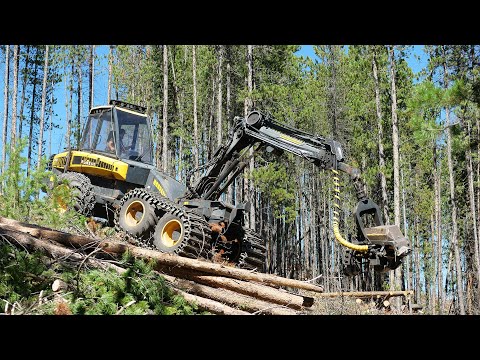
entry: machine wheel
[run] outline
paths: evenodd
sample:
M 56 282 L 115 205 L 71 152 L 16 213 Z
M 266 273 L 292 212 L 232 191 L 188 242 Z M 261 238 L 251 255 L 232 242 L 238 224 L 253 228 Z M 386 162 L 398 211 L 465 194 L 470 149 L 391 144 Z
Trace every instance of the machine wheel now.
M 138 188 L 128 192 L 122 199 L 119 207 L 116 213 L 115 220 L 115 226 L 117 230 L 122 230 L 135 237 L 142 238 L 149 237 L 154 228 L 157 221 L 157 217 L 155 212 L 154 197 L 149 193 L 142 189 Z
M 181 207 L 169 201 L 164 200 L 158 203 L 159 212 L 163 211 L 164 215 L 160 218 L 155 228 L 152 245 L 159 251 L 167 253 L 172 253 L 191 258 L 208 258 L 211 250 L 212 234 L 207 222 L 203 218 L 189 209 Z
M 165 214 L 159 221 L 156 227 L 154 235 L 154 239 L 153 243 L 158 250 L 167 253 L 174 253 L 181 246 L 185 236 L 185 226 L 183 220 L 180 218 L 171 214 Z
M 90 216 L 95 203 L 95 197 L 93 191 L 93 187 L 89 178 L 81 173 L 69 172 L 60 174 L 57 178 L 58 182 L 54 190 L 56 190 L 53 195 L 55 201 L 62 211 L 68 210 L 69 204 L 59 195 L 55 195 L 55 193 L 59 193 L 62 188 L 70 189 L 73 197 L 72 204 L 75 211 L 85 216 Z

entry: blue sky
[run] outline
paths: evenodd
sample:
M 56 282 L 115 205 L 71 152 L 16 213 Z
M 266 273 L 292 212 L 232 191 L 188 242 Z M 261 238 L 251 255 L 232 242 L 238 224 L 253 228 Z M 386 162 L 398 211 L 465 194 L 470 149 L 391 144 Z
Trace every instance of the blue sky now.
M 108 65 L 107 57 L 109 50 L 108 45 L 100 45 L 96 47 L 95 75 L 94 86 L 94 105 L 101 105 L 107 103 Z M 55 94 L 58 103 L 54 105 L 54 123 L 61 124 L 59 129 L 54 130 L 52 136 L 52 153 L 62 152 L 65 145 L 64 138 L 66 132 L 65 99 L 65 84 L 62 82 L 56 85 Z M 407 61 L 416 75 L 420 70 L 426 66 L 427 58 L 422 45 L 414 45 Z M 0 100 L 0 133 L 3 128 L 3 100 L 4 78 L 4 57 L 0 63 L 0 89 L 1 93 Z M 316 56 L 311 45 L 302 45 L 301 49 L 296 53 L 300 56 L 308 56 L 315 60 Z M 85 104 L 83 110 L 84 120 L 88 113 L 87 104 Z M 47 131 L 43 136 L 47 141 L 50 135 Z M 88 95 L 85 91 L 84 99 L 85 103 L 88 102 Z M 83 85 L 84 89 L 88 89 L 88 83 L 84 81 Z M 13 86 L 13 79 L 10 79 L 10 92 Z M 76 111 L 76 106 L 74 103 L 74 114 Z M 48 144 L 46 150 L 49 157 L 48 148 Z M 420 59 L 419 61 L 415 56 L 416 54 Z M 3 146 L 0 142 L 0 150 Z M 26 132 L 26 125 L 23 126 Z M 13 63 L 9 65 L 13 68 Z M 0 135 L 0 141 L 1 143 L 1 133 Z M 34 159 L 37 159 L 35 154 Z
M 413 45 L 413 48 L 407 60 L 408 63 L 416 76 L 422 69 L 426 67 L 428 58 L 423 49 L 424 45 Z M 313 49 L 313 45 L 302 45 L 300 50 L 296 53 L 300 56 L 307 56 L 313 59 L 318 59 Z

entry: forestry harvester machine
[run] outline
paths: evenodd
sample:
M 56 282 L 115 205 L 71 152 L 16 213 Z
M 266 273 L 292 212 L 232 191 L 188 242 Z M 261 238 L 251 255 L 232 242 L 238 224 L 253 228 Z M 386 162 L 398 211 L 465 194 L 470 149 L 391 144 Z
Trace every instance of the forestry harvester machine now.
M 115 100 L 108 105 L 91 108 L 79 147 L 51 156 L 48 168 L 56 175 L 51 177 L 49 189 L 59 186 L 67 187 L 72 191 L 74 209 L 83 215 L 104 218 L 140 245 L 163 252 L 194 258 L 217 260 L 242 268 L 265 271 L 266 247 L 260 235 L 244 225 L 244 215 L 249 212 L 249 203 L 232 205 L 220 200 L 221 195 L 249 163 L 250 149 L 276 154 L 286 151 L 306 159 L 320 168 L 332 172 L 335 186 L 334 190 L 333 233 L 337 241 L 345 247 L 344 270 L 347 275 L 355 275 L 366 262 L 378 272 L 396 269 L 411 250 L 409 241 L 402 234 L 398 225 L 384 225 L 379 208 L 365 193 L 359 170 L 345 163 L 341 146 L 338 142 L 310 134 L 280 123 L 272 117 L 257 111 L 250 112 L 245 118 L 235 117 L 227 142 L 218 148 L 210 161 L 195 171 L 204 169 L 204 174 L 191 184 L 189 180 L 184 185 L 155 167 L 153 155 L 152 127 L 143 107 Z M 347 173 L 353 183 L 358 201 L 354 214 L 358 234 L 344 239 L 339 230 L 340 172 Z

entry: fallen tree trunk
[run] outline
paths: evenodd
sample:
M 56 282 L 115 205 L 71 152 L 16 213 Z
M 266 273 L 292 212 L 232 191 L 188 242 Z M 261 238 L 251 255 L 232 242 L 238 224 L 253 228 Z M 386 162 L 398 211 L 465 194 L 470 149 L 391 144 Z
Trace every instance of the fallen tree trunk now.
M 100 268 L 105 270 L 109 268 L 119 272 L 126 270 L 113 264 L 95 259 L 96 258 L 88 258 L 84 255 L 78 253 L 73 250 L 57 245 L 51 243 L 46 240 L 36 238 L 25 233 L 10 229 L 5 226 L 0 226 L 0 236 L 3 236 L 9 242 L 14 241 L 20 246 L 30 249 L 39 250 L 55 258 L 60 258 L 65 261 L 83 262 L 86 264 L 96 268 Z
M 379 298 L 384 297 L 386 298 L 400 296 L 406 296 L 413 295 L 413 290 L 407 290 L 405 291 L 376 291 L 354 292 L 332 292 L 326 293 L 316 294 L 317 297 L 325 297 L 329 298 L 338 297 L 345 297 L 366 298 L 373 298 L 371 297 Z
M 215 300 L 224 303 L 247 310 L 248 311 L 261 314 L 278 315 L 298 315 L 299 313 L 292 309 L 287 308 L 281 305 L 274 304 L 257 299 L 225 289 L 217 289 L 204 285 L 198 284 L 192 281 L 173 277 L 165 274 L 164 277 L 176 287 L 178 287 L 185 291 Z
M 193 303 L 197 305 L 199 309 L 204 310 L 219 315 L 251 315 L 250 313 L 242 310 L 236 309 L 226 305 L 214 300 L 209 299 L 194 295 L 172 286 L 172 291 L 184 297 L 186 301 Z
M 13 242 L 18 246 L 41 251 L 47 255 L 64 260 L 72 260 L 79 263 L 84 262 L 90 266 L 95 268 L 99 268 L 104 270 L 108 269 L 112 269 L 121 274 L 127 270 L 110 263 L 85 256 L 70 249 L 57 245 L 51 243 L 46 240 L 36 238 L 27 234 L 6 228 L 2 226 L 0 229 L 0 236 L 4 236 L 6 241 Z M 215 301 L 187 293 L 177 288 L 172 287 L 172 291 L 183 296 L 187 301 L 196 303 L 200 309 L 208 311 L 215 314 L 232 315 L 250 315 L 248 312 L 232 308 L 228 306 Z M 52 291 L 57 292 L 68 287 L 69 285 L 58 279 L 52 284 Z
M 52 240 L 65 245 L 78 248 L 79 247 L 86 247 L 90 245 L 96 245 L 101 239 L 96 239 L 85 236 L 72 234 L 32 224 L 25 223 L 6 218 L 0 216 L 0 226 L 4 228 L 6 227 L 19 232 L 27 233 L 36 238 L 40 238 Z
M 223 288 L 256 298 L 293 308 L 293 309 L 302 310 L 306 307 L 311 307 L 314 302 L 314 298 L 310 297 L 293 294 L 267 286 L 235 279 L 210 275 L 206 275 L 191 273 L 184 271 L 174 271 L 171 275 L 189 280 L 216 288 Z
M 241 315 L 250 314 L 249 312 L 231 307 L 221 303 L 223 302 L 237 306 L 241 306 L 252 311 L 269 314 L 297 314 L 292 310 L 286 309 L 264 301 L 258 300 L 230 291 L 214 289 L 203 285 L 199 285 L 187 280 L 179 279 L 173 276 L 161 274 L 171 283 L 173 291 L 182 295 L 188 301 L 194 301 L 200 308 L 216 314 L 235 315 Z M 84 263 L 92 267 L 104 269 L 110 268 L 121 274 L 126 270 L 118 266 L 94 258 L 90 258 L 71 249 L 65 248 L 62 246 L 53 244 L 46 240 L 36 238 L 28 234 L 13 230 L 8 226 L 1 225 L 0 228 L 0 236 L 4 236 L 7 241 L 11 242 L 15 242 L 17 246 L 21 246 L 30 249 L 39 250 L 55 258 L 60 258 L 66 260 L 74 261 L 80 264 Z M 179 284 L 190 291 L 197 294 L 190 294 L 179 288 Z M 204 298 L 197 295 L 203 295 L 208 298 Z M 233 279 L 223 279 L 228 281 Z
M 319 286 L 292 279 L 283 278 L 276 275 L 252 272 L 248 270 L 235 268 L 206 261 L 188 258 L 170 254 L 163 253 L 153 250 L 142 248 L 128 244 L 121 244 L 117 242 L 103 241 L 98 245 L 105 251 L 111 253 L 122 253 L 127 251 L 135 257 L 154 260 L 158 269 L 161 270 L 168 266 L 170 267 L 169 271 L 173 271 L 176 269 L 188 269 L 213 274 L 219 276 L 223 276 L 245 280 L 249 280 L 268 285 L 276 285 L 307 290 L 315 292 L 322 292 L 323 288 Z
M 83 247 L 87 246 L 91 248 L 97 246 L 107 253 L 122 254 L 128 251 L 135 257 L 146 259 L 153 259 L 156 263 L 159 270 L 166 266 L 172 267 L 171 271 L 176 267 L 178 268 L 187 269 L 244 280 L 255 281 L 270 286 L 275 286 L 275 285 L 312 291 L 315 292 L 323 292 L 323 287 L 298 280 L 280 277 L 272 274 L 256 273 L 248 270 L 235 268 L 202 260 L 192 259 L 164 253 L 135 246 L 130 244 L 105 240 L 101 241 L 84 236 L 78 235 L 72 235 L 54 230 L 23 223 L 13 220 L 0 217 L 0 227 L 9 228 L 13 230 L 26 232 L 35 237 L 47 238 L 68 246 L 79 247 Z

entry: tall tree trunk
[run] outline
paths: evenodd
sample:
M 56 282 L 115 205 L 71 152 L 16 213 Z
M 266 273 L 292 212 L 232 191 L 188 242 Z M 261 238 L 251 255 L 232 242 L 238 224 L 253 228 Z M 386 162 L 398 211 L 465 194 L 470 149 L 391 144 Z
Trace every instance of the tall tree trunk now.
M 477 303 L 480 299 L 480 264 L 479 245 L 479 241 L 477 231 L 475 196 L 474 188 L 473 167 L 472 157 L 471 153 L 470 144 L 471 128 L 470 119 L 467 120 L 468 141 L 468 145 L 466 151 L 467 172 L 468 182 L 469 196 L 470 210 L 471 214 L 470 215 L 472 219 L 474 244 L 474 254 L 476 270 L 477 288 L 477 295 L 474 297 L 477 299 Z M 476 310 L 478 311 L 478 305 Z
M 229 45 L 227 45 L 226 50 L 226 105 L 226 114 L 227 122 L 230 126 L 232 122 L 231 117 L 231 78 L 230 80 L 231 73 L 230 56 Z M 234 203 L 234 187 L 236 182 L 234 181 L 228 186 L 227 202 Z
M 476 192 L 476 224 L 480 224 L 480 142 L 477 140 L 477 152 L 476 175 L 476 179 L 477 179 L 475 188 Z M 477 60 L 475 54 L 475 45 L 470 46 L 470 69 L 472 73 L 472 83 L 475 83 L 477 77 L 474 71 L 476 64 Z M 475 124 L 477 132 L 476 135 L 478 140 L 480 138 L 480 116 L 475 116 Z M 477 238 L 478 242 L 476 245 L 477 249 L 480 253 L 480 226 L 476 226 L 474 231 L 477 231 Z M 480 279 L 477 279 L 479 288 L 480 290 Z M 472 174 L 473 172 L 473 163 L 472 165 Z M 480 302 L 480 298 L 479 296 L 478 302 Z M 477 306 L 480 308 L 480 305 Z
M 168 119 L 167 120 L 168 112 L 168 50 L 167 45 L 163 45 L 163 122 L 162 145 L 162 155 L 163 159 L 162 166 L 164 172 L 168 171 Z
M 110 45 L 109 50 L 108 63 L 109 61 L 108 76 L 108 83 L 107 98 L 107 102 L 109 105 L 111 98 L 111 93 L 112 81 L 112 77 L 113 57 L 113 50 L 114 46 L 112 45 Z
M 68 142 L 68 150 L 70 150 L 72 146 L 71 134 L 75 137 L 75 133 L 72 134 L 73 124 L 74 124 L 73 111 L 73 96 L 74 90 L 73 86 L 74 82 L 74 62 L 72 58 L 71 68 L 71 72 L 69 80 L 69 106 L 68 113 L 69 111 L 70 132 L 70 136 Z
M 253 106 L 253 101 L 251 97 L 253 89 L 253 45 L 247 45 L 247 78 L 247 88 L 248 94 L 245 99 L 244 107 L 244 111 L 245 117 L 249 114 L 247 113 L 252 110 Z M 248 222 L 248 226 L 255 231 L 255 211 L 254 196 L 251 190 L 254 188 L 249 187 L 249 180 L 245 178 L 244 181 L 244 194 L 246 198 L 250 201 L 250 217 Z M 253 148 L 251 148 L 249 154 L 251 157 L 249 165 L 249 173 L 251 174 L 254 168 Z
M 400 224 L 400 181 L 399 170 L 400 166 L 399 159 L 399 133 L 397 113 L 396 83 L 395 76 L 395 55 L 394 50 L 396 49 L 392 46 L 390 49 L 390 65 L 391 87 L 391 101 L 392 123 L 393 160 L 394 186 L 394 224 Z M 391 280 L 394 280 L 394 288 L 397 290 L 401 290 L 401 282 L 402 276 L 401 267 L 400 267 L 391 272 Z M 396 299 L 396 305 L 399 306 L 400 299 Z
M 437 269 L 436 274 L 437 278 L 438 304 L 439 313 L 442 314 L 444 305 L 445 297 L 443 289 L 443 274 L 442 237 L 441 224 L 442 220 L 441 211 L 441 174 L 440 169 L 437 162 L 437 149 L 436 138 L 433 141 L 433 165 L 434 187 L 435 194 L 434 205 L 436 229 L 436 235 L 437 243 L 436 241 L 437 251 Z
M 218 63 L 218 93 L 217 102 L 218 106 L 217 111 L 217 146 L 219 147 L 222 143 L 222 74 L 223 60 L 224 46 L 219 44 Z
M 15 144 L 16 140 L 17 120 L 17 109 L 18 87 L 18 79 L 19 57 L 19 50 L 20 46 L 15 44 L 14 49 L 14 55 L 13 59 L 14 63 L 14 72 L 13 77 L 14 75 L 13 90 L 12 110 L 11 131 L 11 150 L 13 151 Z
M 208 110 L 208 120 L 209 122 L 207 128 L 205 129 L 206 133 L 207 145 L 207 158 L 209 161 L 212 157 L 215 149 L 215 141 L 214 137 L 215 133 L 214 128 L 215 106 L 216 94 L 216 88 L 217 82 L 216 78 L 218 75 L 218 73 L 214 73 L 211 78 L 212 86 L 210 102 L 210 106 Z
M 193 92 L 193 123 L 194 127 L 193 131 L 194 131 L 193 137 L 194 143 L 193 149 L 194 155 L 194 165 L 196 169 L 199 165 L 199 149 L 198 142 L 199 144 L 198 133 L 198 128 L 197 105 L 197 82 L 196 75 L 197 71 L 196 66 L 196 48 L 194 44 L 192 47 L 192 58 Z M 195 174 L 195 180 L 197 177 Z
M 67 62 L 65 62 L 64 67 L 64 79 L 65 89 L 64 87 L 65 93 L 65 110 L 67 126 L 66 133 L 66 137 L 65 146 L 67 150 L 71 150 L 71 131 L 72 127 L 71 120 L 71 115 L 69 111 L 69 100 L 68 93 L 69 87 L 67 84 L 68 81 L 67 76 L 67 66 L 68 66 Z M 70 77 L 74 76 L 70 73 Z M 71 103 L 71 98 L 70 101 Z M 65 168 L 66 170 L 66 165 Z
M 460 251 L 458 243 L 457 214 L 457 210 L 455 194 L 454 174 L 452 156 L 452 146 L 450 120 L 450 110 L 447 106 L 445 110 L 447 133 L 447 158 L 449 175 L 450 195 L 450 203 L 452 211 L 452 242 L 454 254 L 456 270 L 456 274 L 458 297 L 459 309 L 461 315 L 465 315 L 465 305 L 463 287 L 463 283 L 460 254 Z M 448 74 L 446 60 L 444 56 L 443 66 L 444 72 L 444 79 L 445 89 L 448 89 Z
M 48 68 L 49 58 L 48 60 L 49 52 L 49 45 L 46 45 L 45 50 L 44 74 L 43 80 L 42 93 L 42 98 L 40 118 L 39 132 L 38 143 L 38 149 L 37 168 L 40 169 L 42 155 L 43 141 L 43 137 L 45 118 L 45 111 L 47 91 Z
M 5 144 L 7 143 L 8 117 L 9 93 L 9 78 L 10 70 L 9 66 L 10 56 L 10 45 L 5 45 L 6 51 L 5 50 L 6 58 L 5 62 L 4 83 L 4 106 L 3 108 L 4 112 L 3 127 L 2 138 L 4 146 L 2 151 L 2 175 L 5 171 L 6 159 L 6 148 Z
M 420 254 L 420 236 L 418 226 L 418 215 L 415 215 L 414 223 L 415 233 L 411 235 L 414 240 L 415 246 L 414 244 L 415 272 L 415 295 L 417 303 L 421 303 L 422 299 L 420 273 L 421 273 Z
M 433 253 L 428 258 L 428 267 L 433 270 L 430 272 L 425 272 L 426 281 L 429 297 L 431 300 L 431 312 L 434 316 L 436 313 L 436 306 L 437 302 L 435 290 L 435 246 L 434 248 L 435 240 L 435 213 L 434 208 L 431 213 L 430 224 L 430 232 L 432 248 L 431 252 Z
M 24 117 L 23 115 L 25 100 L 26 97 L 25 94 L 27 82 L 29 71 L 29 55 L 31 47 L 30 45 L 27 45 L 27 49 L 25 62 L 23 78 L 22 79 L 22 94 L 21 98 L 19 115 L 19 119 L 18 138 L 22 138 L 22 130 Z
M 182 95 L 183 91 L 179 87 L 177 82 L 172 53 L 170 55 L 170 62 L 173 80 L 174 90 L 174 96 L 177 106 L 180 124 L 184 125 L 184 119 L 183 104 L 181 100 Z M 179 155 L 178 153 L 179 163 L 178 165 L 180 169 L 182 165 L 183 149 L 183 138 L 181 135 L 179 138 Z M 182 182 L 182 171 L 179 171 L 179 181 Z
M 389 223 L 388 210 L 388 202 L 387 191 L 386 178 L 384 173 L 385 167 L 385 159 L 383 143 L 383 124 L 382 126 L 383 119 L 381 107 L 380 88 L 378 76 L 376 53 L 375 45 L 373 47 L 373 51 L 372 64 L 373 74 L 375 85 L 375 97 L 377 118 L 378 138 L 379 164 L 379 172 L 382 196 L 381 206 L 383 211 L 383 215 L 385 224 L 388 225 Z
M 79 147 L 81 139 L 82 121 L 82 97 L 83 99 L 82 92 L 82 79 L 83 75 L 82 68 L 82 63 L 80 59 L 78 57 L 82 56 L 78 53 L 77 62 L 77 80 L 78 78 L 77 85 L 77 124 L 76 128 L 77 132 L 76 137 L 76 144 L 77 148 Z
M 401 177 L 402 193 L 403 217 L 403 232 L 404 236 L 408 239 L 408 231 L 406 215 L 406 208 L 405 191 L 403 169 L 401 169 L 400 173 Z M 406 257 L 406 261 L 405 266 L 406 270 L 407 288 L 409 290 L 411 289 L 410 276 L 410 257 Z
M 91 45 L 90 47 L 89 66 L 89 103 L 88 107 L 89 111 L 93 106 L 94 98 L 94 74 L 95 68 L 94 70 L 95 62 L 95 45 Z
M 39 53 L 39 49 L 40 48 L 36 47 L 36 51 L 34 63 L 34 68 L 33 85 L 31 105 L 30 112 L 29 135 L 28 151 L 27 160 L 27 178 L 29 174 L 31 167 L 32 152 L 33 142 L 33 129 L 34 125 L 35 107 L 36 90 L 37 80 L 38 58 Z
M 51 88 L 50 107 L 49 118 L 50 122 L 49 127 L 49 141 L 48 156 L 50 156 L 52 155 L 52 151 L 51 147 L 52 143 L 53 123 L 53 101 L 54 87 L 54 83 L 52 80 L 51 84 Z

